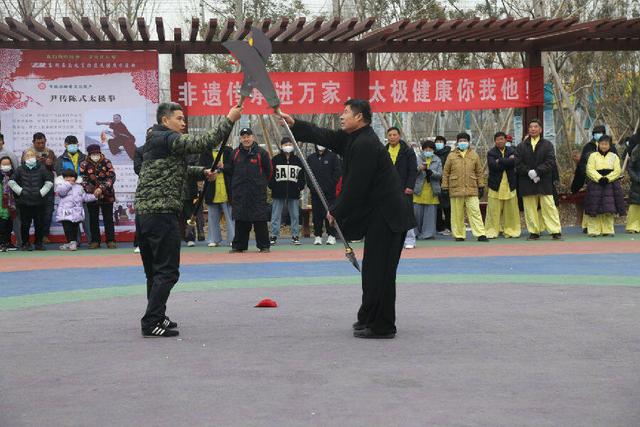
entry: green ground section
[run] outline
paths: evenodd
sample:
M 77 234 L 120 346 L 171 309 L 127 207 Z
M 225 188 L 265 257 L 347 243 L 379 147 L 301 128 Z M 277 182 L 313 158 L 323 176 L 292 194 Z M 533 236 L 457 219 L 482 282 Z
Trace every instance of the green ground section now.
M 446 274 L 448 275 L 398 275 L 397 283 L 427 284 L 502 284 L 581 286 L 621 286 L 640 287 L 640 281 L 637 277 L 623 276 L 605 276 L 546 275 L 466 275 Z M 112 287 L 37 294 L 0 298 L 0 310 L 15 310 L 32 308 L 46 305 L 85 301 L 93 301 L 108 298 L 144 295 L 146 291 L 144 283 Z M 208 291 L 222 289 L 255 288 L 275 288 L 293 286 L 334 285 L 338 286 L 347 285 L 360 285 L 360 276 L 323 276 L 321 277 L 296 277 L 241 280 L 230 280 L 190 282 L 180 283 L 174 288 L 173 292 L 183 292 Z

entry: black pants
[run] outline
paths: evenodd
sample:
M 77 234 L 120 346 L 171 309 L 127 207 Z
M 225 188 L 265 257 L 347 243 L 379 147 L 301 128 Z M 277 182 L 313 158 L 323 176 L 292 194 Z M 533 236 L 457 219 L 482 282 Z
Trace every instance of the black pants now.
M 180 248 L 181 242 L 178 215 L 174 214 L 142 214 L 136 216 L 136 227 L 138 234 L 140 252 L 147 281 L 147 307 L 144 315 L 141 320 L 141 326 L 143 330 L 149 330 L 165 318 L 167 300 L 173 287 L 177 282 L 179 278 Z
M 68 221 L 61 221 L 67 243 L 69 243 L 73 241 L 77 241 L 79 232 L 79 223 Z
M 364 252 L 362 267 L 362 303 L 358 313 L 358 321 L 366 325 L 378 334 L 396 333 L 395 320 L 396 278 L 397 269 L 402 250 L 406 232 L 392 232 L 378 209 L 371 215 L 369 227 L 365 235 Z
M 312 216 L 314 232 L 314 236 L 322 236 L 323 232 L 323 224 L 327 232 L 327 234 L 331 236 L 336 236 L 336 232 L 334 227 L 330 226 L 328 221 L 326 220 L 326 216 L 327 212 L 320 199 L 316 196 L 312 196 Z M 330 207 L 334 200 L 327 200 Z
M 10 217 L 7 219 L 0 219 L 0 246 L 6 246 L 10 244 L 11 240 L 11 235 L 13 228 L 13 222 Z
M 270 247 L 269 234 L 266 221 L 258 221 L 252 222 L 235 220 L 235 232 L 234 239 L 232 243 L 232 248 L 239 250 L 248 250 L 248 244 L 249 236 L 252 226 L 253 226 L 256 238 L 256 245 L 258 249 L 267 249 Z
M 192 198 L 187 200 L 183 200 L 183 205 L 182 214 L 180 220 L 180 228 L 182 236 L 186 242 L 196 240 L 196 228 L 187 225 L 187 220 L 189 220 L 193 214 L 193 202 Z
M 43 235 L 47 237 L 50 233 L 50 229 L 54 208 L 55 194 L 52 188 L 45 198 L 46 202 L 45 206 L 45 210 L 43 214 Z
M 438 232 L 442 231 L 446 229 L 451 230 L 451 209 L 450 205 L 443 207 L 440 205 L 438 205 L 436 217 L 436 229 Z
M 113 216 L 113 203 L 103 204 L 96 202 L 87 203 L 90 218 L 91 238 L 91 243 L 100 243 L 99 213 L 102 212 L 106 242 L 115 242 L 115 230 Z
M 46 204 L 33 206 L 22 205 L 20 206 L 21 226 L 21 236 L 23 245 L 29 245 L 29 231 L 33 221 L 35 232 L 35 244 L 40 245 L 42 244 L 44 233 L 44 218 L 46 210 Z

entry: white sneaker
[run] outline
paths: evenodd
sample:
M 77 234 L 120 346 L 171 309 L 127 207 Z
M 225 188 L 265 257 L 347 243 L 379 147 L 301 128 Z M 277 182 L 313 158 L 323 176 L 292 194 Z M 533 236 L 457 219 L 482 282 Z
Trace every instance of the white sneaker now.
M 195 242 L 193 241 L 188 241 L 187 244 L 188 247 L 193 247 L 195 246 Z
M 322 245 L 322 237 L 320 236 L 316 236 L 313 243 L 315 245 Z
M 68 244 L 68 250 L 72 251 L 76 251 L 77 249 L 77 242 L 75 241 L 73 241 Z
M 134 252 L 135 253 L 140 253 L 140 249 L 139 247 L 135 247 Z
M 69 250 L 69 244 L 67 243 L 64 244 L 59 247 L 59 249 L 64 251 L 65 250 Z
M 329 236 L 327 239 L 326 244 L 329 245 L 335 245 L 336 243 L 336 238 L 333 236 Z
M 408 244 L 403 247 L 406 249 L 414 249 L 415 247 L 415 245 Z
M 218 247 L 219 245 L 217 243 L 213 242 L 210 243 L 206 246 L 211 247 Z

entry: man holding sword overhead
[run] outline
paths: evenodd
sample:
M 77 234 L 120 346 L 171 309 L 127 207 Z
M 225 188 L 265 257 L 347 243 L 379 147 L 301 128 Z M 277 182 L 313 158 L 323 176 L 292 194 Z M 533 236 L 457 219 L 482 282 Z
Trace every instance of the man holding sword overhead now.
M 327 214 L 328 221 L 332 224 L 336 222 L 343 227 L 347 240 L 365 239 L 362 273 L 362 303 L 357 315 L 357 322 L 353 324 L 354 336 L 360 338 L 393 338 L 396 333 L 395 319 L 396 273 L 407 230 L 415 226 L 407 212 L 408 204 L 404 202 L 400 180 L 389 155 L 370 125 L 372 112 L 368 100 L 352 99 L 346 102 L 341 118 L 341 130 L 337 131 L 319 127 L 303 121 L 295 120 L 287 114 L 276 111 L 286 122 L 296 139 L 310 143 L 319 144 L 344 157 L 344 171 L 342 192 Z
M 147 134 L 146 142 L 142 149 L 142 165 L 135 197 L 136 225 L 140 250 L 149 289 L 147 310 L 141 320 L 142 336 L 147 337 L 171 337 L 178 336 L 177 325 L 166 316 L 166 304 L 171 290 L 179 278 L 180 243 L 181 239 L 178 218 L 182 208 L 184 180 L 189 176 L 209 179 L 214 175 L 210 169 L 187 165 L 187 155 L 209 152 L 227 139 L 232 130 L 234 123 L 240 119 L 242 106 L 233 107 L 215 129 L 198 136 L 185 134 L 186 123 L 184 114 L 180 105 L 173 103 L 161 103 L 157 110 L 157 122 Z

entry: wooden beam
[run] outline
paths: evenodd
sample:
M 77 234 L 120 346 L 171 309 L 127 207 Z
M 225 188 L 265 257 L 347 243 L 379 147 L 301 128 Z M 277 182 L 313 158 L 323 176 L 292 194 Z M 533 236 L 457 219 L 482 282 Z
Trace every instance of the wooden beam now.
M 298 42 L 302 40 L 320 30 L 321 26 L 324 21 L 324 17 L 317 17 L 312 21 L 306 24 L 303 29 L 290 39 L 293 42 Z
M 192 17 L 191 23 L 191 27 L 190 31 L 189 40 L 192 43 L 196 42 L 200 26 L 200 22 L 199 18 L 195 17 Z
M 44 26 L 31 17 L 27 17 L 25 20 L 25 23 L 31 32 L 36 34 L 42 38 L 48 41 L 53 41 L 56 39 L 56 35 L 51 32 Z
M 32 33 L 26 25 L 21 22 L 14 19 L 10 17 L 5 17 L 5 22 L 9 25 L 10 30 L 18 34 L 31 41 L 40 40 L 41 38 L 39 35 Z
M 515 19 L 510 17 L 500 21 L 497 28 L 487 33 L 482 33 L 472 39 L 475 40 L 490 40 L 499 39 L 504 35 L 508 35 L 515 32 L 521 31 L 522 28 L 527 28 L 536 24 L 534 19 L 533 21 L 528 18 Z M 470 36 L 467 40 L 471 40 Z
M 100 17 L 100 22 L 101 28 L 103 32 L 109 41 L 114 42 L 120 40 L 119 34 L 117 32 L 110 21 L 107 17 Z
M 285 17 L 282 17 L 278 22 L 276 25 L 272 26 L 266 34 L 267 38 L 268 38 L 272 41 L 273 41 L 281 34 L 287 29 L 289 22 L 289 18 Z
M 218 22 L 216 18 L 211 18 L 209 21 L 208 28 L 205 37 L 205 43 L 211 43 L 213 39 L 215 36 L 217 30 Z
M 498 22 L 497 18 L 493 17 L 481 21 L 471 28 L 461 31 L 453 37 L 449 38 L 453 41 L 460 41 L 465 40 L 490 31 L 493 26 Z
M 174 28 L 174 40 L 176 49 L 180 49 L 181 50 L 179 46 L 180 46 L 180 42 L 182 41 L 182 32 L 181 28 L 177 27 L 178 28 Z
M 220 37 L 220 41 L 225 42 L 223 41 L 229 40 L 228 39 L 233 32 L 235 27 L 235 19 L 233 18 L 228 18 L 227 23 L 226 21 L 226 26 Z
M 357 36 L 370 30 L 375 22 L 375 17 L 370 17 L 362 21 L 358 22 L 351 31 L 349 31 L 343 35 L 339 37 L 334 39 L 334 41 L 341 42 L 352 39 Z
M 460 19 L 454 19 L 456 20 L 451 20 L 440 23 L 435 23 L 439 25 L 426 25 L 421 32 L 410 38 L 403 38 L 404 40 L 413 41 L 419 41 L 423 40 L 427 38 L 433 38 L 438 36 L 441 32 L 448 31 L 452 28 L 454 28 L 458 25 L 464 20 Z
M 0 22 L 0 36 L 6 37 L 16 41 L 23 41 L 27 40 L 25 37 L 11 30 L 9 26 L 6 24 L 2 22 Z
M 143 41 L 148 42 L 150 39 L 150 32 L 144 17 L 137 17 L 136 21 L 138 30 L 138 32 Z
M 384 27 L 373 33 L 368 35 L 359 41 L 357 42 L 359 50 L 368 51 L 384 46 L 388 40 L 391 40 L 394 35 L 396 35 L 404 29 L 410 21 L 407 19 L 402 20 Z
M 134 37 L 130 30 L 130 27 L 128 21 L 126 17 L 119 17 L 118 20 L 120 31 L 122 33 L 123 37 L 127 42 L 131 42 L 134 41 Z
M 253 24 L 253 18 L 246 18 L 243 22 L 242 27 L 237 30 L 230 38 L 230 39 L 235 40 L 241 40 L 245 38 L 250 31 Z
M 88 41 L 88 35 L 82 28 L 78 23 L 72 20 L 68 17 L 63 17 L 63 22 L 65 27 L 67 31 L 71 34 L 79 41 Z
M 309 41 L 314 42 L 318 41 L 323 37 L 328 34 L 332 32 L 337 28 L 341 21 L 339 17 L 335 17 L 330 21 L 323 23 L 319 30 L 310 35 L 306 37 L 304 41 Z
M 290 40 L 294 36 L 301 32 L 303 28 L 306 21 L 306 17 L 298 17 L 294 26 L 293 22 L 290 26 L 288 26 L 287 30 L 280 35 L 277 40 L 279 41 L 286 42 Z
M 353 30 L 355 26 L 358 22 L 358 18 L 353 18 L 344 21 L 337 26 L 336 29 L 324 36 L 322 39 L 326 41 L 333 41 L 337 38 L 342 36 Z
M 447 22 L 443 19 L 436 19 L 434 20 L 427 21 L 422 25 L 416 25 L 414 29 L 410 30 L 411 23 L 408 25 L 402 35 L 394 37 L 394 41 L 404 41 L 418 37 L 422 35 L 427 34 L 434 31 L 444 23 Z
M 163 22 L 163 18 L 161 17 L 156 17 L 155 20 L 156 28 L 156 32 L 158 36 L 158 41 L 163 42 L 165 42 L 165 32 Z
M 61 25 L 55 21 L 50 17 L 45 17 L 44 20 L 48 30 L 54 34 L 63 41 L 72 41 L 72 35 Z
M 475 18 L 471 19 L 468 19 L 453 23 L 451 27 L 445 29 L 442 25 L 437 32 L 427 38 L 422 39 L 429 42 L 437 40 L 447 40 L 447 38 L 451 36 L 455 36 L 458 32 L 462 32 L 471 28 L 472 28 L 480 22 L 480 18 Z
M 99 28 L 87 17 L 81 17 L 81 23 L 83 28 L 91 38 L 95 41 L 102 41 L 104 38 L 103 34 Z
M 271 24 L 271 19 L 269 18 L 267 18 L 263 20 L 261 26 L 261 31 L 266 34 L 267 33 L 269 29 Z

